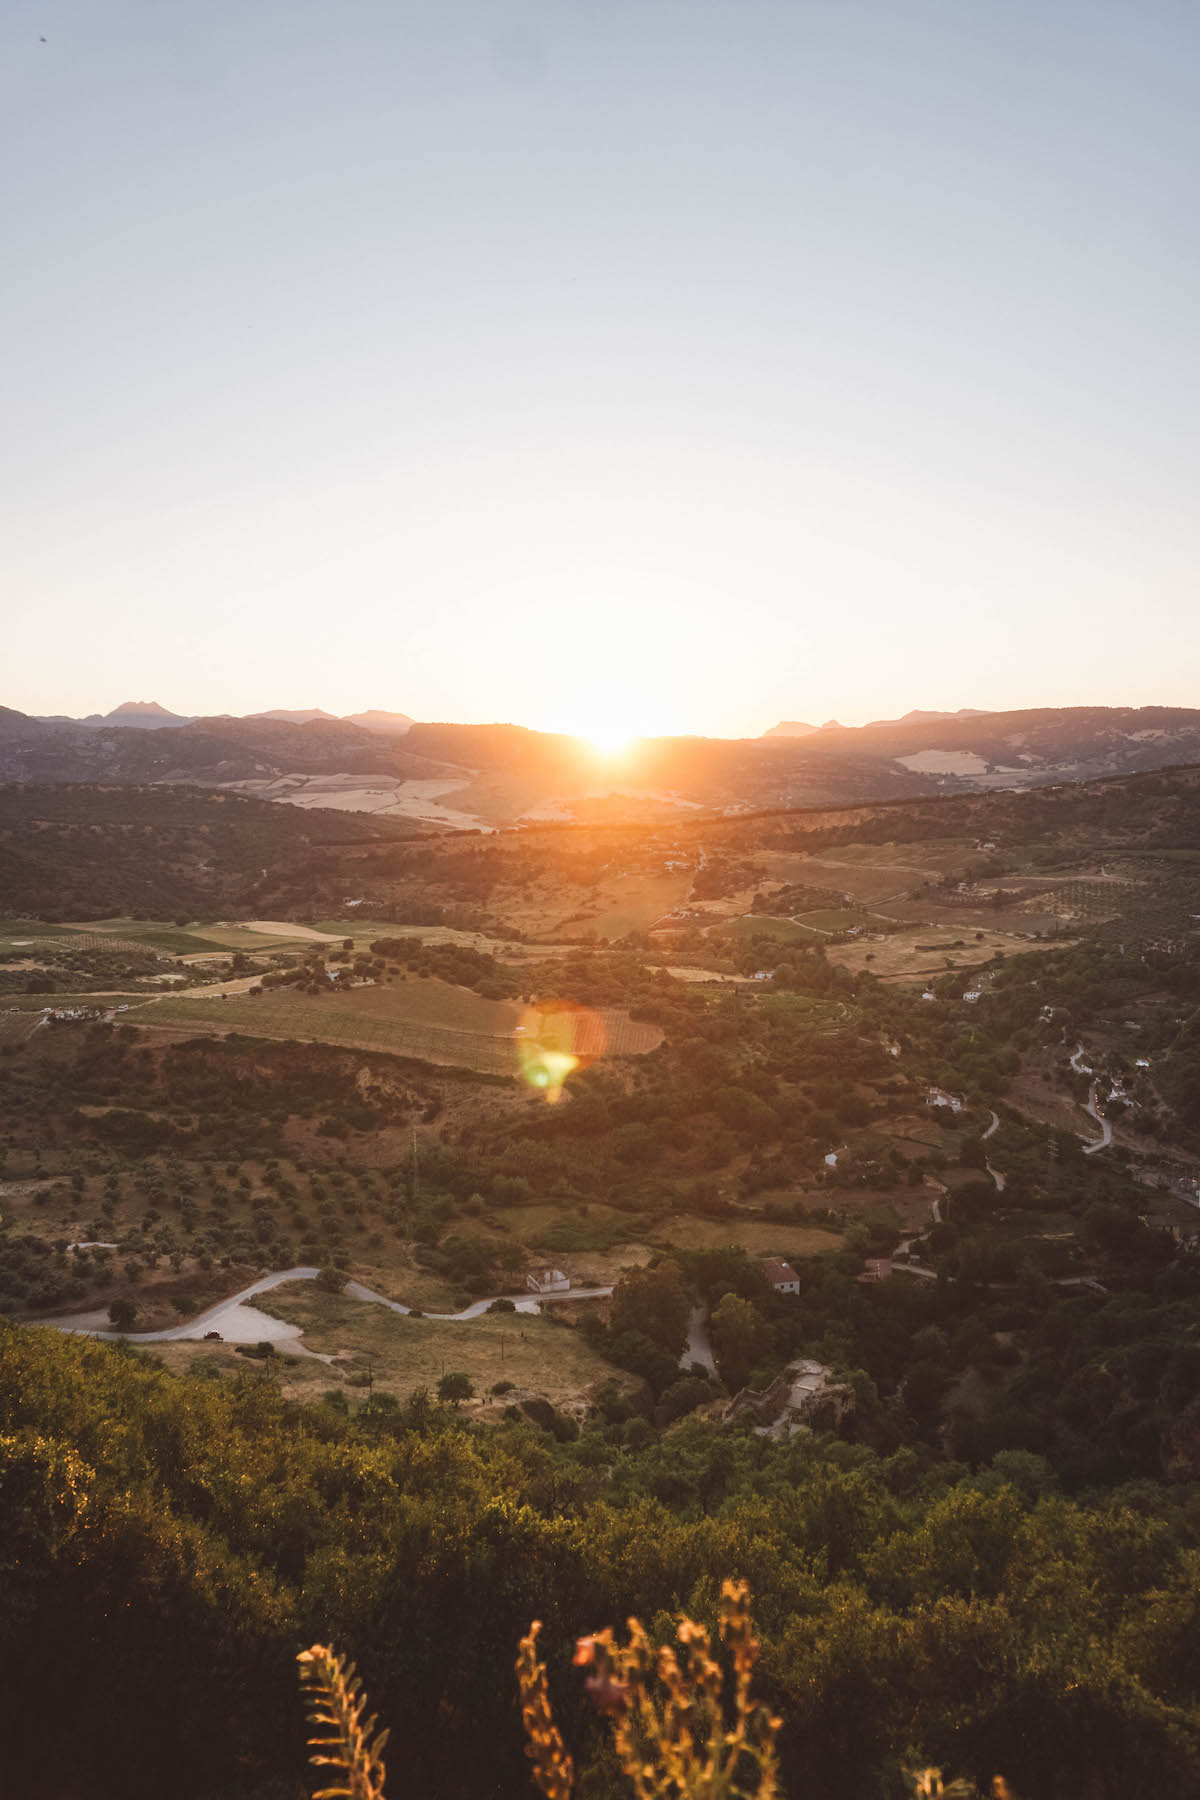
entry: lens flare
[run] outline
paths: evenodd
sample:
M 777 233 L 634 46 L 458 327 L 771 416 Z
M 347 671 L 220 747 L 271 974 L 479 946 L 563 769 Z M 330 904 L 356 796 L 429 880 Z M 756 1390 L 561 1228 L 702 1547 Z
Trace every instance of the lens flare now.
M 552 1104 L 558 1101 L 567 1078 L 577 1070 L 586 1067 L 606 1050 L 607 1034 L 603 1019 L 591 1009 L 573 1002 L 555 1000 L 527 1006 L 515 1031 L 520 1072 L 526 1083 Z

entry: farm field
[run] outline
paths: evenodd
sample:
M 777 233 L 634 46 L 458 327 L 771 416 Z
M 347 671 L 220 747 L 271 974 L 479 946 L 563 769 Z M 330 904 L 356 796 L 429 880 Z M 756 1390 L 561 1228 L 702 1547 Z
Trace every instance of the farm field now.
M 195 926 L 179 927 L 164 921 L 138 920 L 126 916 L 108 919 L 76 922 L 57 927 L 64 939 L 76 941 L 81 933 L 96 940 L 96 947 L 152 949 L 171 954 L 182 954 L 210 949 L 219 950 L 226 947 L 213 933 L 220 932 L 220 927 Z
M 736 1214 L 727 1218 L 710 1218 L 687 1214 L 677 1214 L 657 1222 L 652 1237 L 652 1243 L 689 1249 L 708 1249 L 736 1245 L 755 1255 L 808 1256 L 837 1251 L 842 1245 L 842 1235 L 834 1230 L 770 1220 L 753 1216 Z M 822 1196 L 818 1204 L 829 1204 L 828 1197 Z
M 1014 910 L 1023 915 L 1029 913 L 1052 913 L 1059 918 L 1083 925 L 1102 923 L 1114 917 L 1134 903 L 1146 884 L 1127 880 L 1082 878 L 1070 880 L 1047 886 L 1018 904 Z
M 864 928 L 888 922 L 867 912 L 857 909 L 819 908 L 796 915 L 796 923 L 818 932 L 832 934 L 858 928 Z
M 771 937 L 786 942 L 800 942 L 811 943 L 817 934 L 792 920 L 765 914 L 751 914 L 747 913 L 709 928 L 710 935 L 730 936 L 738 940 L 745 940 L 757 937 Z
M 773 880 L 831 888 L 844 892 L 867 905 L 903 892 L 933 878 L 960 871 L 979 856 L 974 844 L 965 840 L 940 840 L 928 843 L 841 845 L 825 854 L 812 856 L 777 852 L 755 852 L 755 860 L 764 866 Z
M 818 1026 L 845 1020 L 850 1010 L 844 1002 L 798 992 L 794 993 L 765 993 L 761 1004 L 768 1016 L 779 1015 L 792 1019 L 803 1017 L 805 1023 Z
M 0 1047 L 14 1047 L 24 1042 L 37 1027 L 38 1020 L 30 1011 L 0 1011 Z
M 691 891 L 692 877 L 689 872 L 658 875 L 631 875 L 602 883 L 589 892 L 578 908 L 579 918 L 560 919 L 545 929 L 546 936 L 578 936 L 586 930 L 613 941 L 631 932 L 644 930 L 685 901 Z
M 444 798 L 469 786 L 468 777 L 445 776 L 429 779 L 413 779 L 331 774 L 311 776 L 289 775 L 268 780 L 248 779 L 222 784 L 231 790 L 302 808 L 319 808 L 411 819 L 414 823 L 468 830 L 491 829 L 481 817 L 441 803 Z
M 537 1315 L 487 1314 L 460 1323 L 405 1317 L 375 1303 L 324 1293 L 309 1281 L 279 1286 L 255 1302 L 265 1311 L 302 1327 L 305 1348 L 338 1357 L 337 1363 L 322 1370 L 325 1386 L 348 1375 L 365 1374 L 369 1359 L 375 1386 L 405 1397 L 420 1386 L 434 1391 L 444 1371 L 467 1372 L 481 1401 L 495 1381 L 506 1380 L 544 1395 L 555 1405 L 576 1397 L 600 1382 L 630 1380 L 590 1349 L 581 1335 Z
M 60 938 L 66 935 L 64 927 L 38 920 L 29 920 L 17 917 L 0 918 L 0 951 L 27 946 L 32 939 Z
M 172 954 L 222 947 L 201 932 L 192 933 L 166 924 L 122 919 L 72 924 L 6 919 L 0 921 L 0 952 L 35 947 L 40 950 L 110 950 L 116 952 L 140 952 L 151 950 Z
M 348 933 L 333 934 L 291 921 L 242 921 L 224 922 L 197 930 L 197 934 L 221 948 L 235 949 L 276 950 L 287 948 L 291 944 L 338 942 Z
M 997 954 L 1025 954 L 1065 947 L 1071 940 L 1060 938 L 1039 943 L 994 929 L 983 929 L 981 935 L 969 926 L 922 924 L 891 932 L 884 937 L 828 946 L 828 959 L 857 973 L 867 968 L 880 978 L 901 981 L 913 981 L 946 973 L 946 962 L 949 958 L 962 971 L 988 961 Z
M 413 977 L 385 986 L 367 986 L 316 997 L 285 988 L 252 995 L 166 997 L 139 1010 L 137 1023 L 144 1025 L 183 1023 L 267 1037 L 304 1039 L 397 1054 L 502 1075 L 517 1073 L 517 1031 L 524 1011 L 516 1002 L 488 1000 L 468 989 L 430 978 Z M 612 1054 L 638 1054 L 657 1047 L 662 1035 L 654 1026 L 636 1023 L 621 1012 L 601 1014 Z
M 503 936 L 441 925 L 402 925 L 376 919 L 353 918 L 317 921 L 317 929 L 339 943 L 350 937 L 356 948 L 365 948 L 380 938 L 410 939 L 427 945 L 448 944 L 460 945 L 494 955 L 503 960 L 517 960 L 566 954 L 569 947 L 561 945 L 531 945 L 512 941 Z
M 687 983 L 718 983 L 722 982 L 738 985 L 743 985 L 752 981 L 754 977 L 687 965 L 675 965 L 647 964 L 648 972 L 654 974 L 664 974 Z

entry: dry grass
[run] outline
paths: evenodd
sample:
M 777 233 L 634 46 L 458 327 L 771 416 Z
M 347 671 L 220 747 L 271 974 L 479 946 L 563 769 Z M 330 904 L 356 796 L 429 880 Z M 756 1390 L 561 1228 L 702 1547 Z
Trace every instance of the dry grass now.
M 534 1390 L 557 1404 L 585 1393 L 597 1383 L 620 1375 L 575 1332 L 536 1315 L 488 1314 L 462 1323 L 405 1317 L 376 1304 L 326 1294 L 309 1281 L 279 1287 L 255 1302 L 271 1313 L 301 1326 L 307 1349 L 337 1356 L 338 1364 L 323 1370 L 326 1385 L 339 1376 L 366 1370 L 368 1358 L 376 1387 L 404 1396 L 419 1386 L 434 1389 L 443 1373 L 461 1370 L 469 1375 L 479 1397 L 500 1379 Z
M 560 916 L 546 935 L 576 937 L 589 931 L 613 941 L 631 932 L 644 930 L 684 901 L 690 892 L 693 877 L 687 872 L 661 875 L 636 874 L 600 883 L 596 888 L 588 890 L 577 906 L 569 909 L 585 915 L 569 923 Z
M 866 968 L 878 976 L 891 979 L 915 980 L 946 973 L 946 959 L 952 960 L 959 969 L 967 970 L 989 960 L 999 952 L 1010 955 L 1063 947 L 1064 941 L 1038 943 L 997 929 L 984 929 L 981 940 L 977 940 L 975 927 L 959 923 L 919 924 L 880 938 L 828 946 L 828 959 L 858 973 Z

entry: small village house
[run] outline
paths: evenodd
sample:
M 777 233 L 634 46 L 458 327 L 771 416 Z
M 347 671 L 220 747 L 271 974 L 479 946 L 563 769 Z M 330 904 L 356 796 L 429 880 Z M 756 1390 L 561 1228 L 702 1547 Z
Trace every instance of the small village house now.
M 539 1294 L 555 1294 L 568 1292 L 570 1288 L 570 1278 L 560 1270 L 553 1268 L 541 1268 L 530 1272 L 526 1278 L 526 1289 Z

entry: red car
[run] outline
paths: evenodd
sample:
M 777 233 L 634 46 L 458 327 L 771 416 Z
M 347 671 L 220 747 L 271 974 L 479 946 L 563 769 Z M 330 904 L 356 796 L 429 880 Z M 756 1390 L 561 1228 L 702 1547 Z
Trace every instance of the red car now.
M 204 1334 L 204 1341 L 222 1341 L 220 1332 L 214 1331 L 209 1331 Z

